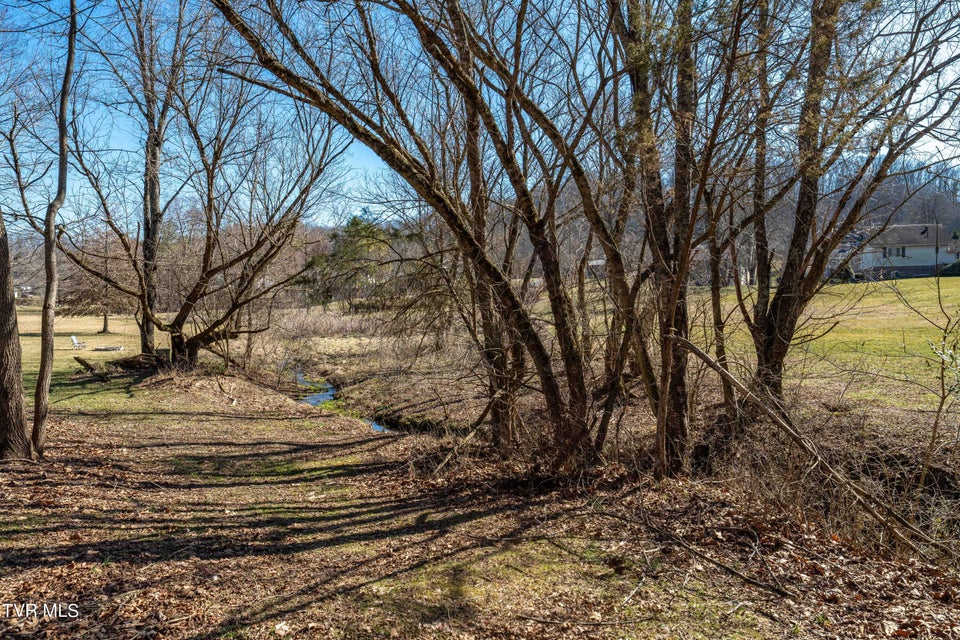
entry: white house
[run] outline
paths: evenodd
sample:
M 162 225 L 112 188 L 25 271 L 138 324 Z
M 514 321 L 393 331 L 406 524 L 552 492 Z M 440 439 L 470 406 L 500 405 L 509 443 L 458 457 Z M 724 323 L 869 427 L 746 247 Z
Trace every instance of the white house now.
M 867 243 L 860 255 L 859 271 L 869 276 L 887 278 L 933 276 L 939 269 L 960 259 L 958 252 L 958 242 L 951 239 L 951 235 L 942 224 L 905 224 L 890 226 Z

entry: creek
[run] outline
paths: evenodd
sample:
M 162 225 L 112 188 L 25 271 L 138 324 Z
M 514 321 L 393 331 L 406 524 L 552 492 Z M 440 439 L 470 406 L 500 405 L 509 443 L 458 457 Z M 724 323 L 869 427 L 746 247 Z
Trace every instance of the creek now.
M 310 392 L 300 397 L 300 401 L 312 406 L 317 406 L 323 403 L 332 401 L 336 398 L 337 388 L 333 385 L 327 382 L 320 384 L 312 382 L 306 379 L 301 372 L 296 372 L 296 378 L 297 382 L 300 386 L 309 388 Z M 362 420 L 375 431 L 381 433 L 393 433 L 390 429 L 372 420 L 366 419 Z

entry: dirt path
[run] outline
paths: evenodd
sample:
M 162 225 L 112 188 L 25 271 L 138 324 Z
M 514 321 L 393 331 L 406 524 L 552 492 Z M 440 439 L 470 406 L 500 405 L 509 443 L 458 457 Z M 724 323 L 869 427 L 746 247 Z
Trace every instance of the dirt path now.
M 706 501 L 679 485 L 670 496 L 628 490 L 583 494 L 515 478 L 507 468 L 461 466 L 437 478 L 415 471 L 407 461 L 434 446 L 411 437 L 376 434 L 361 423 L 258 394 L 254 387 L 218 393 L 207 385 L 169 381 L 147 389 L 133 388 L 114 409 L 59 417 L 51 434 L 50 460 L 41 466 L 13 463 L 0 466 L 0 638 L 498 638 L 855 637 L 918 628 L 931 637 L 948 637 L 958 609 L 950 603 L 950 577 L 927 572 L 907 622 L 924 613 L 919 627 L 856 611 L 875 612 L 874 600 L 854 599 L 828 557 L 817 575 L 810 556 L 773 543 L 747 543 L 743 519 L 753 517 L 722 501 Z M 756 579 L 798 593 L 793 602 L 749 585 L 638 524 L 606 518 L 604 512 L 636 513 L 640 505 L 673 523 L 676 531 L 694 531 L 706 555 L 736 564 Z M 839 595 L 813 596 L 836 583 L 844 589 Z M 940 585 L 939 601 L 927 591 Z

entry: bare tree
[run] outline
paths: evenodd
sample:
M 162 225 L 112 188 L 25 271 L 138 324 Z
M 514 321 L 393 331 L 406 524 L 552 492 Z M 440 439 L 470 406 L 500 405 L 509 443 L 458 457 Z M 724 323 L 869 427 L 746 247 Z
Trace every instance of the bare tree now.
M 356 1 L 350 9 L 268 3 L 269 19 L 242 15 L 226 1 L 214 3 L 254 50 L 260 64 L 282 81 L 274 90 L 289 93 L 323 111 L 381 157 L 441 219 L 454 238 L 471 274 L 490 370 L 504 372 L 498 360 L 505 347 L 498 336 L 509 336 L 524 348 L 536 373 L 552 427 L 552 452 L 555 468 L 576 467 L 591 459 L 604 440 L 609 419 L 622 392 L 620 377 L 629 353 L 637 353 L 647 392 L 655 396 L 656 382 L 645 347 L 633 351 L 636 299 L 646 276 L 629 277 L 621 244 L 636 187 L 628 187 L 617 221 L 608 221 L 600 202 L 610 194 L 596 189 L 596 175 L 586 163 L 594 160 L 601 127 L 592 115 L 605 100 L 609 82 L 603 77 L 614 73 L 607 59 L 557 86 L 552 70 L 578 70 L 610 23 L 584 14 L 580 41 L 565 44 L 557 21 L 582 18 L 559 7 L 539 7 L 524 1 L 483 8 L 444 3 L 416 5 L 398 1 L 383 7 Z M 571 280 L 588 258 L 580 246 L 571 265 L 562 247 L 568 226 L 583 215 L 607 257 L 616 300 L 606 379 L 592 375 L 586 318 L 579 317 L 571 296 Z M 505 211 L 531 247 L 534 266 L 543 279 L 549 310 L 549 330 L 541 331 L 516 282 L 486 240 L 491 211 Z M 330 61 L 353 58 L 365 73 L 344 77 L 345 70 Z M 502 31 L 494 15 L 513 17 L 516 29 Z M 594 408 L 593 386 L 607 389 L 604 402 Z M 461 136 L 455 147 L 436 143 L 451 136 Z M 536 52 L 528 47 L 530 41 L 543 43 Z M 329 43 L 329 49 L 315 50 L 316 43 Z
M 656 475 L 681 473 L 686 461 L 689 402 L 685 349 L 676 347 L 688 337 L 687 286 L 698 247 L 706 247 L 717 294 L 725 254 L 736 268 L 740 234 L 753 230 L 760 282 L 754 310 L 741 305 L 755 340 L 762 383 L 776 392 L 802 309 L 818 289 L 829 254 L 867 212 L 872 193 L 890 176 L 896 158 L 947 123 L 954 109 L 953 50 L 937 49 L 938 33 L 951 40 L 956 27 L 953 0 L 932 0 L 900 21 L 887 19 L 898 9 L 891 3 L 861 5 L 825 0 L 808 9 L 798 3 L 728 1 L 700 7 L 686 0 L 664 3 L 633 0 L 596 5 L 546 5 L 519 0 L 469 6 L 447 1 L 326 4 L 269 2 L 251 11 L 227 0 L 212 1 L 277 81 L 269 87 L 326 113 L 391 167 L 444 224 L 464 259 L 479 310 L 483 353 L 502 354 L 497 335 L 513 335 L 529 356 L 549 415 L 556 469 L 579 464 L 599 452 L 632 367 L 657 418 Z M 546 290 L 549 329 L 545 331 L 487 237 L 493 213 L 518 225 Z M 585 273 L 595 247 L 605 264 L 603 374 L 593 372 L 594 339 Z M 789 202 L 795 219 L 776 291 L 768 223 Z M 648 286 L 655 300 L 659 362 L 651 360 L 640 307 Z M 843 165 L 848 180 L 824 199 L 822 177 Z M 724 353 L 723 308 L 712 306 L 718 349 Z M 732 387 L 725 386 L 728 409 L 734 407 Z M 568 238 L 586 239 L 572 250 Z M 886 46 L 902 40 L 909 48 Z
M 805 59 L 802 69 L 767 68 L 766 61 L 773 56 L 768 15 L 760 24 L 759 73 L 760 106 L 755 110 L 757 134 L 753 220 L 757 261 L 757 290 L 751 306 L 741 305 L 755 344 L 758 382 L 765 391 L 782 399 L 784 364 L 802 321 L 804 309 L 821 288 L 831 255 L 845 237 L 871 214 L 876 192 L 900 172 L 899 160 L 924 153 L 920 145 L 956 139 L 955 119 L 960 107 L 960 57 L 955 46 L 960 40 L 960 4 L 952 0 L 932 0 L 908 6 L 894 2 L 860 5 L 834 0 L 814 2 L 809 13 L 809 29 L 801 44 L 787 40 L 777 52 L 777 60 Z M 793 225 L 774 287 L 772 252 L 763 218 L 788 195 L 795 197 Z M 796 130 L 795 162 L 781 160 L 776 167 L 768 167 L 766 135 L 785 126 Z M 795 87 L 803 97 L 791 121 L 779 121 L 773 114 L 791 113 L 790 89 Z M 953 154 L 946 151 L 932 162 L 943 163 Z
M 59 300 L 59 307 L 64 314 L 73 316 L 90 315 L 102 316 L 103 322 L 99 333 L 110 334 L 110 314 L 134 315 L 138 308 L 138 300 L 116 290 L 101 279 L 67 261 L 62 272 Z M 133 281 L 137 275 L 131 267 L 120 243 L 109 228 L 102 226 L 88 231 L 84 229 L 73 229 L 71 235 L 78 238 L 76 251 L 82 262 L 97 266 L 98 271 L 117 281 Z
M 78 25 L 78 14 L 75 0 L 71 0 L 67 17 L 53 14 L 54 20 L 63 20 L 68 24 L 62 75 L 60 76 L 59 89 L 48 101 L 41 96 L 42 108 L 53 105 L 56 145 L 50 145 L 39 139 L 40 113 L 31 112 L 29 107 L 19 102 L 13 106 L 10 127 L 2 132 L 6 148 L 6 163 L 12 174 L 20 206 L 15 215 L 31 225 L 43 237 L 44 288 L 41 316 L 41 340 L 40 363 L 34 398 L 33 428 L 31 437 L 33 450 L 41 458 L 44 452 L 46 428 L 49 410 L 49 394 L 53 368 L 54 325 L 59 281 L 56 246 L 57 217 L 66 199 L 69 163 L 68 133 Z M 56 158 L 53 190 L 42 217 L 33 212 L 32 196 L 38 187 L 44 186 L 50 164 L 40 160 L 29 161 L 27 167 L 22 159 L 20 144 L 25 136 L 39 148 L 38 154 L 53 153 Z M 43 80 L 35 80 L 42 86 Z
M 74 69 L 78 23 L 76 0 L 70 0 L 66 55 L 58 100 L 57 120 L 57 156 L 56 191 L 53 199 L 48 203 L 43 221 L 45 285 L 41 321 L 41 358 L 35 394 L 32 442 L 37 455 L 42 457 L 44 452 L 49 405 L 49 395 L 53 366 L 54 323 L 59 277 L 57 264 L 56 241 L 57 215 L 66 200 L 69 156 L 68 147 L 69 108 Z
M 177 87 L 182 81 L 187 62 L 200 56 L 198 37 L 207 26 L 207 14 L 186 0 L 114 0 L 99 8 L 99 29 L 88 29 L 82 44 L 96 55 L 91 73 L 99 73 L 98 95 L 89 97 L 95 109 L 108 111 L 118 120 L 132 119 L 142 135 L 141 147 L 131 152 L 140 163 L 139 194 L 141 203 L 137 234 L 129 229 L 129 235 L 136 237 L 136 257 L 143 280 L 141 308 L 138 318 L 142 353 L 154 353 L 156 324 L 148 319 L 157 313 L 159 256 L 165 218 L 186 182 L 185 176 L 165 176 L 163 166 L 171 159 L 164 154 L 172 122 L 176 117 Z M 116 154 L 111 131 L 102 132 L 100 140 L 94 140 L 89 131 L 74 129 L 74 146 L 89 156 L 96 153 L 113 166 L 113 173 L 127 164 L 125 158 L 132 150 Z M 95 189 L 107 189 L 106 176 L 100 176 Z
M 169 88 L 173 118 L 165 143 L 177 153 L 168 170 L 181 182 L 178 198 L 163 207 L 170 233 L 149 264 L 141 258 L 143 248 L 124 223 L 123 186 L 111 182 L 109 157 L 103 157 L 77 139 L 73 153 L 97 200 L 100 217 L 118 241 L 136 278 L 123 281 L 105 272 L 97 261 L 84 254 L 69 228 L 60 237 L 61 246 L 73 263 L 139 302 L 143 321 L 169 334 L 173 363 L 194 366 L 199 351 L 214 343 L 257 328 L 242 329 L 236 322 L 240 310 L 296 279 L 305 265 L 283 275 L 269 271 L 305 218 L 317 210 L 335 177 L 330 170 L 346 147 L 324 118 L 250 84 L 242 83 L 219 69 L 230 50 L 229 33 L 221 33 L 215 24 L 205 20 L 205 29 L 197 34 L 196 43 L 205 43 L 202 56 L 193 58 Z M 161 277 L 169 284 L 162 309 L 156 305 Z

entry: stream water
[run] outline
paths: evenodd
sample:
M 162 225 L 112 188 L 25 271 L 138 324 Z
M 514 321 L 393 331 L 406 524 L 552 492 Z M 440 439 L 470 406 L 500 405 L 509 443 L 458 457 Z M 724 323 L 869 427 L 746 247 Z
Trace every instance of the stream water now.
M 297 383 L 304 387 L 310 387 L 313 392 L 307 394 L 301 397 L 300 401 L 313 406 L 317 406 L 323 403 L 334 400 L 336 395 L 336 389 L 331 383 L 316 384 L 306 379 L 301 372 L 297 372 L 296 377 Z M 372 420 L 364 419 L 364 422 L 371 426 L 374 431 L 382 433 L 391 433 L 391 430 L 383 426 Z

